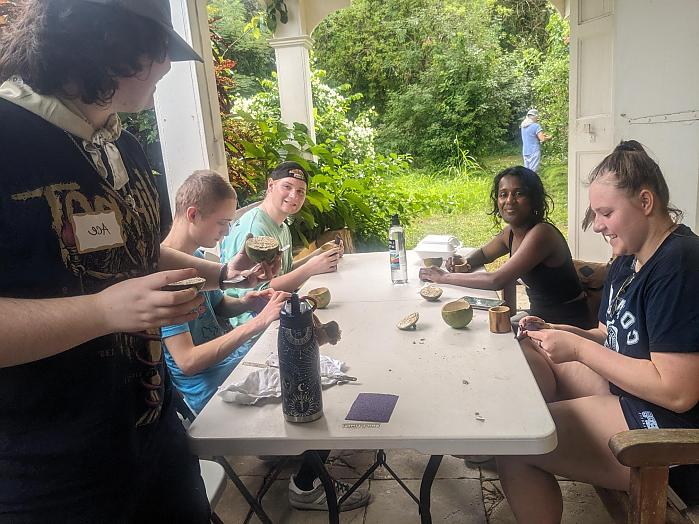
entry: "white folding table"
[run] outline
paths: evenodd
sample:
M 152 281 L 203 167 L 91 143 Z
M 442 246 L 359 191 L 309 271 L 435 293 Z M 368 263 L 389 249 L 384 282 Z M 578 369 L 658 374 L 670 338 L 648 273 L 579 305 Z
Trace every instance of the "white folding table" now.
M 388 253 L 344 255 L 337 272 L 313 277 L 299 290 L 302 295 L 311 288 L 322 286 L 330 288 L 332 299 L 329 308 L 316 312 L 322 322 L 336 320 L 342 331 L 342 340 L 335 346 L 323 346 L 320 352 L 347 362 L 347 374 L 358 378 L 357 382 L 331 386 L 323 391 L 324 416 L 315 422 L 300 424 L 285 422 L 279 402 L 267 402 L 260 406 L 244 406 L 226 403 L 218 396 L 213 397 L 191 426 L 189 432 L 194 451 L 200 455 L 294 455 L 310 450 L 353 449 L 411 449 L 432 455 L 423 478 L 418 502 L 423 522 L 430 522 L 429 499 L 431 485 L 443 455 L 483 455 L 544 454 L 556 447 L 555 426 L 517 342 L 512 334 L 494 334 L 489 331 L 487 311 L 476 310 L 469 326 L 463 329 L 449 328 L 441 318 L 441 306 L 466 294 L 495 299 L 495 292 L 442 285 L 444 292 L 439 302 L 427 302 L 417 294 L 422 284 L 418 279 L 420 260 L 412 252 L 408 254 L 409 284 L 394 286 L 390 280 Z M 360 392 L 398 394 L 399 399 L 388 423 L 376 424 L 344 420 L 350 407 Z M 224 384 L 241 380 L 255 369 L 244 362 L 263 363 L 276 352 L 278 324 L 273 324 L 260 338 Z M 395 327 L 398 321 L 411 312 L 419 312 L 420 318 L 415 331 L 400 331 Z M 335 500 L 334 489 L 324 469 L 320 474 L 326 488 L 330 505 Z M 377 464 L 385 465 L 385 456 L 381 450 Z M 331 510 L 330 521 L 337 522 L 337 513 Z

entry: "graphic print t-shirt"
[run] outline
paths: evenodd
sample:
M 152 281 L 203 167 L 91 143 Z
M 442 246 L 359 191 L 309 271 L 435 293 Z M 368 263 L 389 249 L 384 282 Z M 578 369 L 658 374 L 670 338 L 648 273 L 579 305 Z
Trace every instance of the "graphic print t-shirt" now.
M 633 274 L 634 256 L 620 256 L 613 262 L 606 280 L 599 312 L 599 320 L 607 326 L 608 334 L 605 346 L 624 355 L 639 359 L 651 359 L 651 352 L 687 353 L 699 351 L 699 274 L 699 238 L 686 226 L 680 225 L 665 240 L 653 255 L 633 278 L 625 289 L 619 292 L 623 285 Z M 647 402 L 649 413 L 641 414 L 641 418 L 648 421 L 648 428 L 660 419 L 676 417 L 668 412 L 668 417 L 663 417 L 665 409 Z M 680 415 L 681 422 L 689 427 L 699 427 L 699 403 L 690 410 Z M 632 398 L 638 398 L 610 383 L 610 390 L 614 394 Z
M 114 487 L 133 481 L 133 472 L 144 468 L 142 461 L 153 453 L 160 415 L 169 392 L 160 343 L 122 333 L 97 338 L 58 355 L 22 365 L 0 368 L 0 515 L 29 509 L 50 513 L 57 501 L 65 505 L 74 502 L 78 507 L 90 501 L 117 499 Z M 68 297 L 96 293 L 119 281 L 152 273 L 157 268 L 160 236 L 158 198 L 147 161 L 136 139 L 124 131 L 116 143 L 129 175 L 128 187 L 118 192 L 102 179 L 66 132 L 38 116 L 0 98 L 0 152 L 2 179 L 0 186 L 0 296 L 20 299 Z

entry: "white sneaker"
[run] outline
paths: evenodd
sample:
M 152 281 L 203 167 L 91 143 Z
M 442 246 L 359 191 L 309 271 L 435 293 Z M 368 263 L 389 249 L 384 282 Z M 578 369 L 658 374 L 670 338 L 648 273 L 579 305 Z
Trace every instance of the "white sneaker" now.
M 291 475 L 289 485 L 289 501 L 292 507 L 298 509 L 307 510 L 328 511 L 326 496 L 325 490 L 319 478 L 314 479 L 312 490 L 306 491 L 302 490 L 296 486 L 293 475 Z M 368 505 L 371 498 L 370 494 L 365 490 L 357 489 L 345 500 L 339 509 L 342 511 L 347 511 L 359 508 Z M 338 499 L 350 489 L 350 485 L 332 478 Z

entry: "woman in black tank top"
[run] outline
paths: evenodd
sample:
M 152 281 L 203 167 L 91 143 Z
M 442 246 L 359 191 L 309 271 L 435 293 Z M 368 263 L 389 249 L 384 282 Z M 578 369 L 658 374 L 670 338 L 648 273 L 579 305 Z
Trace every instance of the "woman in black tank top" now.
M 504 220 L 506 227 L 489 242 L 467 257 L 469 273 L 454 273 L 452 259 L 447 262 L 447 271 L 437 268 L 422 268 L 419 276 L 423 280 L 472 288 L 497 290 L 512 288 L 519 278 L 525 283 L 530 302 L 529 313 L 553 323 L 564 323 L 586 328 L 591 324 L 583 290 L 572 262 L 572 257 L 565 239 L 558 229 L 548 219 L 551 200 L 537 174 L 521 165 L 501 171 L 494 179 L 491 191 L 492 213 L 497 223 Z M 469 272 L 474 268 L 491 262 L 507 254 L 511 257 L 495 272 Z

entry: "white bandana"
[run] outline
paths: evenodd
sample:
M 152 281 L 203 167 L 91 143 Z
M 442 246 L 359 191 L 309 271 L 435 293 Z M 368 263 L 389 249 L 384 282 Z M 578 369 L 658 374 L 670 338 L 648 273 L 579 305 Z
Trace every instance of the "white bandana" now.
M 0 97 L 33 113 L 54 125 L 81 139 L 83 148 L 92 161 L 94 166 L 102 178 L 106 180 L 109 173 L 102 159 L 101 150 L 105 152 L 114 180 L 113 186 L 116 191 L 122 189 L 128 181 L 128 174 L 119 151 L 114 143 L 119 137 L 121 133 L 121 121 L 116 113 L 110 115 L 104 127 L 96 130 L 85 118 L 74 103 L 68 100 L 60 99 L 54 96 L 41 95 L 33 91 L 31 87 L 23 82 L 21 78 L 15 77 L 6 81 L 0 85 Z

